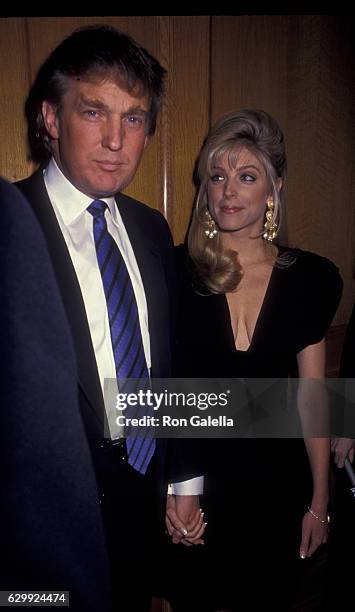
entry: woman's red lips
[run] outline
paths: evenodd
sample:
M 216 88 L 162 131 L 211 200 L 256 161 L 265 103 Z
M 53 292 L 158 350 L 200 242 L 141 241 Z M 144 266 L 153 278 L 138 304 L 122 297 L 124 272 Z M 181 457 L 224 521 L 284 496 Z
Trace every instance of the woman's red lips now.
M 242 207 L 230 206 L 222 206 L 221 209 L 222 212 L 226 214 L 231 214 L 239 212 L 243 209 Z

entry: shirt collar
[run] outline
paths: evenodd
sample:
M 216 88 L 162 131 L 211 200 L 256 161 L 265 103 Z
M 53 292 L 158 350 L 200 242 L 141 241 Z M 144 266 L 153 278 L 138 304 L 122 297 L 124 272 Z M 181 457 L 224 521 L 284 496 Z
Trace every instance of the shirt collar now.
M 63 174 L 53 157 L 44 171 L 44 180 L 51 201 L 55 206 L 59 212 L 64 223 L 67 226 L 73 223 L 82 215 L 93 200 L 92 198 L 79 191 Z M 106 202 L 113 217 L 117 222 L 117 208 L 115 205 L 115 197 L 99 198 Z

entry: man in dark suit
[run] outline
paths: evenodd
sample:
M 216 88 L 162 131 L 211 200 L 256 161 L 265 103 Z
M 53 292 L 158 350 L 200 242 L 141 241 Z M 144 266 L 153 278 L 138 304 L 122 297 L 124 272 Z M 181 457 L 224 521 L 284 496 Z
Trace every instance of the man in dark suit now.
M 104 380 L 120 378 L 119 372 L 130 372 L 122 376 L 163 378 L 170 375 L 172 316 L 174 300 L 174 279 L 171 236 L 164 218 L 156 211 L 120 193 L 133 179 L 144 150 L 153 134 L 163 92 L 164 70 L 149 53 L 124 34 L 112 28 L 95 26 L 76 31 L 56 48 L 42 66 L 30 93 L 26 106 L 32 157 L 43 165 L 32 177 L 17 184 L 29 200 L 45 234 L 73 337 L 78 370 L 79 401 L 97 477 L 102 511 L 109 550 L 116 606 L 123 610 L 148 610 L 152 587 L 153 549 L 157 532 L 155 528 L 163 509 L 168 479 L 177 481 L 170 504 L 169 515 L 175 527 L 174 541 L 181 540 L 186 544 L 198 542 L 204 528 L 199 508 L 202 476 L 196 466 L 180 455 L 178 445 L 167 445 L 164 439 L 127 440 L 103 398 Z M 121 316 L 124 303 L 128 302 L 127 312 Z M 124 350 L 119 349 L 128 337 Z M 167 462 L 171 467 L 170 475 L 166 468 Z
M 43 235 L 34 214 L 22 195 L 15 187 L 0 178 L 0 308 L 1 318 L 0 387 L 0 528 L 1 537 L 0 574 L 0 590 L 26 590 L 70 591 L 70 610 L 109 611 L 110 578 L 106 545 L 93 466 L 78 403 L 75 358 L 70 332 Z

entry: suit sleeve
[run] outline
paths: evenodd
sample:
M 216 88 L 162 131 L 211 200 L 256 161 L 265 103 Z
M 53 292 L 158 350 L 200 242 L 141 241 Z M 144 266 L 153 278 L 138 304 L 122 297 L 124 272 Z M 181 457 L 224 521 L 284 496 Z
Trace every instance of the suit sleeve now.
M 170 483 L 180 483 L 181 486 L 172 491 L 179 494 L 198 494 L 202 493 L 203 485 L 203 470 L 198 449 L 199 441 L 192 439 L 175 439 L 173 438 L 168 440 L 167 449 L 167 455 L 166 472 L 167 478 Z M 157 218 L 159 220 L 162 238 L 161 243 L 163 250 L 165 278 L 169 294 L 171 318 L 171 329 L 170 329 L 172 352 L 172 362 L 175 363 L 176 343 L 176 324 L 178 297 L 178 289 L 179 285 L 175 258 L 172 239 L 169 227 L 164 217 L 157 212 Z M 196 478 L 195 483 L 191 480 Z

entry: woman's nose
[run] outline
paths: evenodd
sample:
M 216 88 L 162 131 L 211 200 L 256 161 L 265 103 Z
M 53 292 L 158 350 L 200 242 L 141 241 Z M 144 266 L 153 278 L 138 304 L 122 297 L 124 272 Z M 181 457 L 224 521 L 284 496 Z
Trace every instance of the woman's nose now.
M 228 180 L 227 178 L 224 187 L 224 196 L 227 198 L 235 197 L 237 194 L 237 190 L 235 180 L 234 180 L 230 178 Z

